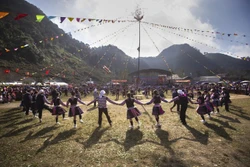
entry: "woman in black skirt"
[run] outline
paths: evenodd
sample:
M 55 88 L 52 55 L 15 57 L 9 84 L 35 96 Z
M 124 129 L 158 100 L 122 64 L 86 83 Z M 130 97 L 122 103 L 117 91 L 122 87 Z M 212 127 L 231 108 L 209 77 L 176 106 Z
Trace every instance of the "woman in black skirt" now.
M 126 102 L 127 110 L 127 119 L 131 120 L 130 121 L 130 126 L 129 126 L 132 130 L 133 126 L 133 122 L 132 118 L 135 118 L 136 122 L 137 120 L 138 126 L 139 128 L 140 124 L 138 117 L 139 115 L 140 117 L 141 113 L 134 105 L 134 102 L 140 105 L 142 105 L 144 104 L 140 102 L 132 97 L 131 93 L 127 93 L 127 99 L 126 99 L 118 105 L 124 105 Z
M 81 108 L 77 105 L 78 102 L 82 104 L 86 105 L 85 103 L 78 98 L 76 96 L 75 92 L 71 92 L 72 97 L 68 99 L 66 106 L 68 107 L 70 103 L 69 115 L 68 116 L 70 117 L 74 117 L 74 128 L 78 127 L 77 126 L 76 121 L 76 116 L 79 115 L 83 114 L 83 112 Z M 82 120 L 79 121 L 82 122 Z
M 59 96 L 59 94 L 60 93 L 56 92 L 55 96 L 51 102 L 51 105 L 55 104 L 54 105 L 54 106 L 52 110 L 52 115 L 56 115 L 56 124 L 60 124 L 58 121 L 58 116 L 60 115 L 64 115 L 66 111 L 65 109 L 60 106 L 61 105 L 66 107 L 66 103 L 65 105 L 61 100 Z
M 162 101 L 167 103 L 168 101 L 161 97 L 156 89 L 155 91 L 154 89 L 153 94 L 153 98 L 147 103 L 144 105 L 150 105 L 148 104 L 154 103 L 154 105 L 152 111 L 152 115 L 154 115 L 157 123 L 156 126 L 158 128 L 162 127 L 161 126 L 161 124 L 159 122 L 159 116 L 165 113 L 165 112 L 162 108 L 160 104 L 161 102 Z

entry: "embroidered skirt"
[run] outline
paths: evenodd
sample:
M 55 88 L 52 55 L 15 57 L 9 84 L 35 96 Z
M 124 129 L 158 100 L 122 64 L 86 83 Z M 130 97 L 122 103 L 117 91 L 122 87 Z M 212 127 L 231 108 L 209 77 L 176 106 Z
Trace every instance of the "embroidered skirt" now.
M 65 109 L 59 106 L 54 106 L 52 110 L 52 115 L 61 115 L 65 113 L 67 111 Z
M 72 106 L 71 108 L 70 106 L 69 115 L 67 116 L 72 117 L 74 117 L 72 116 L 83 114 L 83 113 L 82 109 L 78 106 Z
M 165 113 L 165 112 L 162 108 L 161 106 L 153 106 L 152 115 L 161 115 Z
M 135 117 L 137 117 L 141 115 L 141 112 L 135 107 L 133 108 L 129 108 L 127 111 L 127 119 L 131 119 Z

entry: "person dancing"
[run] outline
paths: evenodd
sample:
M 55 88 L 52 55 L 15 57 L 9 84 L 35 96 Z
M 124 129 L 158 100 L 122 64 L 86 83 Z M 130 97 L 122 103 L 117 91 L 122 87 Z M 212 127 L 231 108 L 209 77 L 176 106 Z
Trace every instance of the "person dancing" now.
M 76 117 L 77 115 L 81 116 L 79 115 L 83 114 L 83 112 L 81 108 L 77 105 L 78 102 L 84 105 L 86 105 L 85 103 L 78 98 L 76 96 L 75 92 L 71 92 L 72 97 L 68 99 L 67 104 L 66 102 L 66 106 L 69 107 L 69 103 L 70 105 L 69 114 L 68 115 L 69 117 L 73 117 L 74 119 L 73 118 L 74 128 L 78 127 L 77 126 L 76 121 Z M 81 123 L 83 123 L 82 117 L 79 117 Z
M 54 103 L 54 106 L 52 110 L 52 115 L 56 115 L 56 124 L 60 124 L 58 121 L 58 117 L 59 115 L 63 115 L 63 119 L 64 118 L 66 110 L 59 105 L 61 105 L 66 107 L 66 104 L 62 102 L 59 96 L 59 94 L 60 93 L 56 92 L 55 96 L 52 100 L 50 104 L 53 105 Z
M 165 113 L 165 112 L 162 108 L 160 104 L 161 102 L 162 101 L 167 103 L 168 101 L 163 98 L 160 96 L 158 91 L 156 90 L 154 90 L 153 93 L 153 98 L 148 102 L 144 104 L 146 105 L 150 105 L 148 104 L 154 103 L 154 105 L 152 111 L 152 115 L 154 115 L 157 123 L 156 122 L 156 127 L 159 128 L 161 127 L 161 124 L 159 122 L 159 116 Z
M 139 115 L 140 117 L 141 113 L 134 105 L 134 103 L 136 103 L 140 105 L 143 105 L 143 103 L 141 103 L 141 102 L 137 100 L 132 97 L 131 93 L 127 93 L 127 99 L 126 99 L 118 105 L 124 105 L 126 102 L 127 110 L 127 119 L 131 120 L 130 121 L 130 126 L 129 126 L 132 130 L 133 126 L 133 120 L 131 119 L 135 118 L 136 122 L 137 120 L 138 126 L 139 128 L 140 124 L 138 117 Z
M 103 90 L 101 90 L 99 96 L 100 97 L 98 97 L 92 101 L 87 104 L 87 106 L 88 106 L 93 103 L 97 101 L 98 103 L 98 109 L 99 113 L 98 120 L 99 127 L 101 127 L 102 123 L 102 116 L 103 112 L 105 114 L 108 121 L 110 125 L 111 126 L 112 126 L 112 122 L 108 113 L 107 105 L 107 101 L 113 104 L 118 105 L 119 105 L 119 104 L 111 100 L 106 96 L 104 96 L 106 92 Z

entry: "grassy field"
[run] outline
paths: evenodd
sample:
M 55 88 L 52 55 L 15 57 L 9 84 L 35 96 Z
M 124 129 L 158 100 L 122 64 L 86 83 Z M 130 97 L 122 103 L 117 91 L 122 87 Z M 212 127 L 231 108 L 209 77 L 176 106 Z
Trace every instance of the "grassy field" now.
M 250 98 L 246 96 L 241 96 L 231 95 L 232 99 L 232 103 L 230 106 L 230 112 L 226 112 L 224 108 L 220 108 L 222 114 L 218 115 L 213 115 L 211 120 L 207 120 L 207 124 L 203 125 L 200 121 L 200 116 L 195 113 L 196 105 L 190 105 L 187 111 L 187 120 L 188 126 L 183 126 L 179 120 L 179 115 L 175 112 L 171 113 L 169 108 L 174 104 L 162 103 L 163 109 L 167 112 L 159 118 L 162 124 L 161 130 L 154 127 L 155 121 L 151 114 L 152 104 L 144 107 L 137 105 L 142 114 L 139 118 L 142 123 L 140 128 L 135 127 L 132 131 L 128 128 L 129 122 L 126 118 L 126 110 L 125 106 L 108 105 L 110 115 L 114 125 L 111 128 L 103 114 L 103 126 L 99 129 L 97 123 L 98 114 L 97 109 L 91 105 L 87 107 L 82 105 L 80 106 L 84 111 L 82 125 L 77 118 L 78 127 L 74 130 L 72 117 L 64 121 L 59 116 L 60 125 L 55 125 L 55 118 L 48 111 L 44 110 L 43 119 L 43 123 L 39 123 L 38 119 L 33 119 L 32 115 L 26 116 L 19 108 L 19 102 L 0 105 L 0 167 L 19 166 L 43 166 L 48 167 L 63 166 L 67 167 L 72 166 L 81 166 L 128 167 L 133 166 L 166 167 L 164 166 L 181 167 L 189 166 L 196 167 L 200 166 L 211 167 L 215 166 L 232 167 L 239 167 L 250 166 Z M 92 100 L 92 95 L 83 99 L 84 103 Z M 144 98 L 143 103 L 150 100 Z M 116 98 L 110 96 L 111 100 Z M 62 99 L 66 102 L 66 97 Z M 166 99 L 170 99 L 169 95 Z

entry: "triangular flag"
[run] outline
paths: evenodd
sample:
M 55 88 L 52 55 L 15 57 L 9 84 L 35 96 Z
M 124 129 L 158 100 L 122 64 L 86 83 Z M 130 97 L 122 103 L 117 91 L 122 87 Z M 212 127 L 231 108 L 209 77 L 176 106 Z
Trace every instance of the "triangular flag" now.
M 19 48 L 14 48 L 14 51 L 17 51 L 18 49 Z
M 45 15 L 36 15 L 36 20 L 37 18 L 36 22 L 40 22 L 44 19 Z
M 46 73 L 47 76 L 49 74 L 50 70 L 46 70 L 45 74 Z
M 55 38 L 51 37 L 51 41 Z
M 6 12 L 0 12 L 0 19 L 1 19 L 8 15 L 10 13 Z
M 24 47 L 28 47 L 29 45 L 30 44 L 25 44 Z
M 48 16 L 47 18 L 51 20 L 52 19 L 57 17 L 55 16 Z
M 140 47 L 138 47 L 137 50 L 140 51 Z
M 40 43 L 44 42 L 42 41 L 42 40 L 38 42 Z
M 60 17 L 60 23 L 62 23 L 66 18 L 67 17 Z
M 95 19 L 88 19 L 89 23 L 90 22 Z
M 6 52 L 10 52 L 10 50 L 6 48 L 5 49 Z
M 77 22 L 80 22 L 80 18 L 76 18 Z
M 27 16 L 29 14 L 18 14 L 15 18 L 15 20 L 18 20 Z
M 17 68 L 16 71 L 17 74 L 19 72 L 19 68 Z
M 239 34 L 234 33 L 234 36 L 237 36 Z
M 228 36 L 229 38 L 231 34 L 228 34 Z
M 24 46 L 19 47 L 22 48 L 24 48 Z
M 85 18 L 84 18 L 80 21 L 83 22 L 87 19 Z
M 71 17 L 68 17 L 68 20 L 71 22 L 75 19 Z

